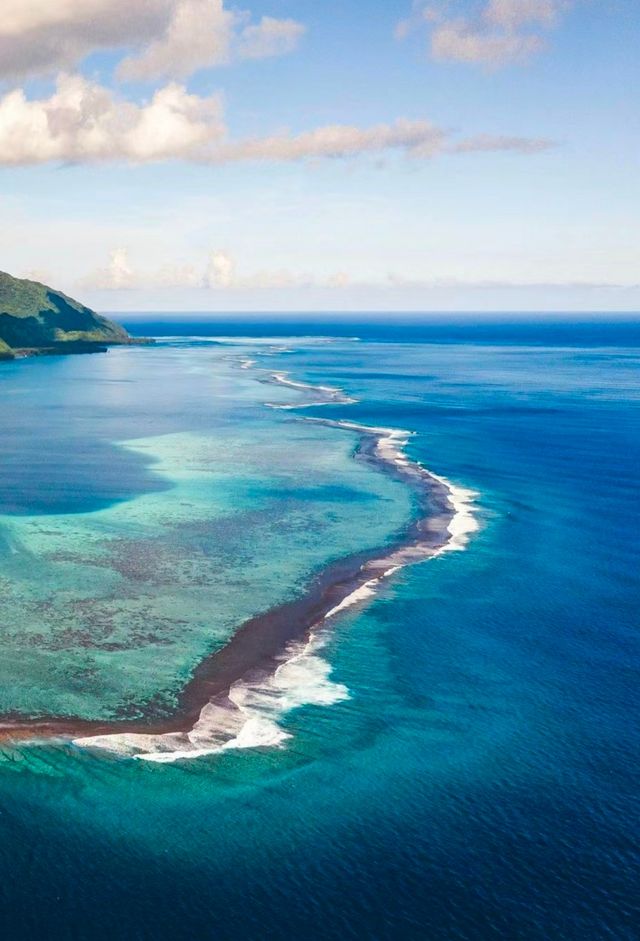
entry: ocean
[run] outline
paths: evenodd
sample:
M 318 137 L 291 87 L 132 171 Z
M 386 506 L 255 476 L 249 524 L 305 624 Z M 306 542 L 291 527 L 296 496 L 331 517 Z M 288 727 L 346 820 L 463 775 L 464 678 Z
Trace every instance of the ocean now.
M 132 331 L 158 337 L 155 347 L 112 348 L 107 355 L 33 358 L 0 367 L 0 734 L 0 930 L 6 939 L 400 939 L 482 941 L 486 939 L 636 939 L 640 937 L 638 807 L 640 649 L 638 642 L 640 325 L 632 323 L 416 323 L 207 321 L 183 317 L 131 319 Z

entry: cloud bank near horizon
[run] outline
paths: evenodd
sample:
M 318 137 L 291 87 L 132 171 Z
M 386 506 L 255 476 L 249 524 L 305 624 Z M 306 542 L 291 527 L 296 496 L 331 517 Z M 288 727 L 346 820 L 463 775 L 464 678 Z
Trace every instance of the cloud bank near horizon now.
M 203 295 L 221 294 L 227 296 L 255 292 L 305 289 L 328 290 L 346 294 L 374 288 L 390 295 L 414 291 L 435 292 L 454 292 L 458 290 L 479 290 L 502 291 L 543 289 L 626 292 L 640 290 L 640 285 L 636 281 L 612 282 L 570 278 L 556 281 L 534 281 L 524 278 L 511 279 L 446 277 L 414 277 L 392 270 L 382 273 L 374 281 L 355 277 L 343 270 L 322 278 L 307 272 L 298 272 L 285 268 L 248 272 L 242 269 L 235 255 L 222 248 L 212 250 L 201 263 L 167 262 L 155 270 L 141 269 L 132 264 L 127 248 L 120 247 L 110 251 L 108 263 L 77 282 L 77 287 L 84 290 L 116 293 L 146 291 L 150 289 L 172 290 L 185 288 L 201 290 Z
M 142 291 L 156 288 L 165 289 L 195 288 L 210 292 L 233 292 L 314 287 L 339 289 L 347 286 L 351 281 L 346 273 L 338 272 L 326 278 L 319 278 L 309 273 L 299 273 L 283 268 L 276 270 L 264 270 L 248 273 L 240 271 L 235 256 L 223 249 L 217 249 L 210 252 L 204 263 L 197 264 L 168 262 L 153 270 L 144 270 L 135 267 L 131 261 L 127 248 L 119 247 L 110 252 L 108 263 L 78 281 L 80 289 L 115 292 L 126 291 Z

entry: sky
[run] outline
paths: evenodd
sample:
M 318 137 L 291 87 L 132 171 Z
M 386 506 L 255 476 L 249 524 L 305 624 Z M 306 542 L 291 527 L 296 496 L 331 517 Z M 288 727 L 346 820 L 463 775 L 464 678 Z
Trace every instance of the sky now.
M 630 312 L 640 310 L 640 176 L 639 171 L 640 3 L 633 0 L 309 0 L 183 0 L 2 0 L 0 15 L 0 269 L 44 281 L 103 311 L 319 312 L 384 311 Z

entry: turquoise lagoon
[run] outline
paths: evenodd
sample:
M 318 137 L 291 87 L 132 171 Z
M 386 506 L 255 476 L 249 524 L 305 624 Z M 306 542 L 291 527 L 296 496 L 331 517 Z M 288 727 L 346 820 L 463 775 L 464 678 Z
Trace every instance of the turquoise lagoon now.
M 109 356 L 18 364 L 0 375 L 16 405 L 16 434 L 49 439 L 26 470 L 26 482 L 13 461 L 5 470 L 0 506 L 3 630 L 0 639 L 0 711 L 28 716 L 73 716 L 94 719 L 166 714 L 196 664 L 226 641 L 243 621 L 302 593 L 311 576 L 331 560 L 383 544 L 405 525 L 411 514 L 411 495 L 397 482 L 352 459 L 356 435 L 302 420 L 264 404 L 302 398 L 295 390 L 267 386 L 241 370 L 244 361 L 241 347 L 175 341 L 157 349 L 113 350 Z M 70 473 L 90 476 L 79 493 L 68 480 Z M 57 492 L 52 492 L 48 472 L 53 463 Z M 269 369 L 257 375 L 269 379 Z

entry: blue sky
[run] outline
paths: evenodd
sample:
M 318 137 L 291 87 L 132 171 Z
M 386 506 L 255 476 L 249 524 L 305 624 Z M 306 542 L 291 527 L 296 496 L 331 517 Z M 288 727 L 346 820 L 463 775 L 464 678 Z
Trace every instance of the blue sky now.
M 0 190 L 4 215 L 1 267 L 21 276 L 39 276 L 103 310 L 319 311 L 386 310 L 634 311 L 640 307 L 637 89 L 640 12 L 631 0 L 455 0 L 408 3 L 264 1 L 238 7 L 212 0 L 90 0 L 5 0 L 0 28 Z

